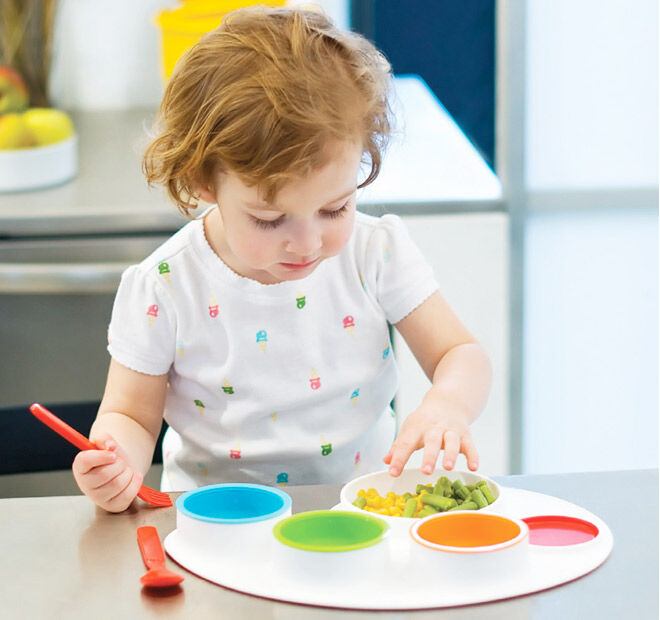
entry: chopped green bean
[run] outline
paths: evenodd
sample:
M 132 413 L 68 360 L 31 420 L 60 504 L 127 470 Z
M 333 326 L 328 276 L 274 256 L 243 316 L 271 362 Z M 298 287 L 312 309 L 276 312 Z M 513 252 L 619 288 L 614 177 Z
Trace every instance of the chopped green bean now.
M 422 504 L 433 506 L 441 511 L 445 511 L 457 504 L 456 500 L 452 498 L 448 498 L 440 495 L 432 494 L 427 494 L 422 496 L 421 496 L 420 500 Z
M 480 489 L 476 489 L 471 492 L 471 500 L 477 504 L 478 508 L 482 508 L 487 507 L 488 503 L 485 497 Z
M 366 506 L 367 502 L 366 498 L 364 497 L 358 497 L 354 502 L 353 500 L 353 505 L 361 509 L 362 509 Z
M 413 517 L 415 513 L 418 506 L 417 500 L 411 496 L 406 502 L 402 516 L 407 518 Z
M 470 495 L 470 491 L 464 486 L 462 486 L 455 490 L 454 494 L 456 498 L 460 498 L 462 500 L 466 500 Z
M 486 484 L 485 484 L 481 486 L 481 491 L 488 503 L 488 504 L 492 504 L 495 500 L 496 499 L 492 491 L 488 485 Z

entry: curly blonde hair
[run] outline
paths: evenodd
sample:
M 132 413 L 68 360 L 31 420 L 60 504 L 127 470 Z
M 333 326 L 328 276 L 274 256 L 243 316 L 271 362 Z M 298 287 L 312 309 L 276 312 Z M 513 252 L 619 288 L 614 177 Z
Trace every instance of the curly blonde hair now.
M 328 140 L 354 141 L 363 144 L 363 162 L 371 165 L 370 173 L 360 186 L 370 184 L 379 174 L 382 154 L 391 130 L 388 96 L 392 68 L 384 57 L 365 37 L 337 29 L 326 15 L 316 10 L 251 7 L 229 13 L 217 29 L 205 35 L 179 62 L 167 85 L 155 122 L 156 137 L 148 145 L 143 160 L 143 170 L 150 185 L 163 185 L 180 210 L 189 217 L 197 205 L 194 189 L 197 184 L 214 188 L 218 172 L 233 172 L 247 185 L 258 186 L 267 201 L 271 201 L 283 183 L 323 166 L 328 161 Z

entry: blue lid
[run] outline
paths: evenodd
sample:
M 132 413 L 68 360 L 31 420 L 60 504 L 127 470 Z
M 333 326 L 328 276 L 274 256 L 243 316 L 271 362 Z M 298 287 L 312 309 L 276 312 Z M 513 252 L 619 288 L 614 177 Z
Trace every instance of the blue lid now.
M 224 483 L 202 487 L 186 492 L 177 499 L 176 504 L 177 510 L 190 518 L 201 521 L 232 524 L 251 523 L 269 519 L 282 515 L 290 509 L 292 504 L 291 496 L 277 488 L 263 485 L 244 483 Z

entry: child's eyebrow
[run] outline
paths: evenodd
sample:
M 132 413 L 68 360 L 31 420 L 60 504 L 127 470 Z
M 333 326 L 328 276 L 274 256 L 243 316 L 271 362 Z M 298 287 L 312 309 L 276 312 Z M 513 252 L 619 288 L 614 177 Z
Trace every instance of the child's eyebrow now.
M 257 204 L 246 202 L 245 204 L 249 209 L 259 211 L 275 211 L 279 212 L 282 211 L 274 205 L 266 204 Z M 351 188 L 336 198 L 331 200 L 325 204 L 322 208 L 339 201 L 345 198 L 347 198 L 355 192 L 357 188 Z

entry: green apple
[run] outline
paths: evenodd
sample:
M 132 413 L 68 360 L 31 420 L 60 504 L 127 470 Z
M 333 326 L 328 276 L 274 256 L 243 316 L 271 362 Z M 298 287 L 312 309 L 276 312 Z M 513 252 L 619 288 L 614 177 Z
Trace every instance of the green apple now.
M 23 121 L 34 138 L 38 146 L 42 146 L 52 144 L 66 139 L 70 137 L 74 134 L 74 128 L 72 120 L 66 112 L 51 108 L 31 108 L 23 113 Z
M 37 143 L 25 123 L 21 114 L 15 113 L 8 113 L 0 116 L 0 150 L 10 150 L 24 148 L 33 146 Z
M 28 90 L 24 81 L 20 74 L 11 68 L 4 66 L 0 66 L 0 114 L 12 112 L 20 112 L 28 108 L 29 96 Z

